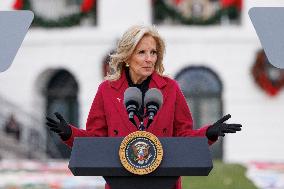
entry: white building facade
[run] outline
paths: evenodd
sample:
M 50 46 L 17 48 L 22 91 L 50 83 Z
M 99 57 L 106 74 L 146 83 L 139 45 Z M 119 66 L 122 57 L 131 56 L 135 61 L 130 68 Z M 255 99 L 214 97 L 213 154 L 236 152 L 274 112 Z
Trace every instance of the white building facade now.
M 241 24 L 235 25 L 196 26 L 178 25 L 156 25 L 166 44 L 166 51 L 164 62 L 166 73 L 173 78 L 184 69 L 191 66 L 200 66 L 208 68 L 218 76 L 222 85 L 222 90 L 220 96 L 222 107 L 222 114 L 230 113 L 232 117 L 229 122 L 241 123 L 243 127 L 242 131 L 236 134 L 227 135 L 223 141 L 223 160 L 227 162 L 247 162 L 256 160 L 273 161 L 284 161 L 284 150 L 281 150 L 281 146 L 284 129 L 283 125 L 284 121 L 284 91 L 273 97 L 266 95 L 254 82 L 251 71 L 257 53 L 262 47 L 247 14 L 249 8 L 257 6 L 284 6 L 281 0 L 263 1 L 244 1 L 242 13 Z M 37 118 L 40 123 L 36 127 L 42 128 L 44 136 L 45 128 L 46 100 L 45 91 L 52 75 L 58 70 L 65 70 L 71 75 L 77 84 L 78 88 L 76 96 L 78 104 L 78 125 L 84 129 L 86 121 L 91 104 L 99 84 L 102 80 L 102 60 L 115 46 L 117 40 L 128 27 L 134 24 L 152 24 L 151 17 L 151 2 L 147 0 L 140 1 L 126 0 L 121 1 L 109 0 L 99 0 L 97 4 L 97 26 L 91 26 L 82 25 L 77 27 L 51 29 L 37 28 L 30 29 L 11 67 L 6 71 L 0 74 L 0 97 L 18 107 L 24 112 Z M 1 0 L 6 1 L 0 9 L 9 11 L 13 2 L 9 0 Z

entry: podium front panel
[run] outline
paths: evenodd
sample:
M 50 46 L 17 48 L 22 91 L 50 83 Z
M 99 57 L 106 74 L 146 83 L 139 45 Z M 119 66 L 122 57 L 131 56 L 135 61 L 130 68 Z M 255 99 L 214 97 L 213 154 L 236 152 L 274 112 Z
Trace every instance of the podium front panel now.
M 123 138 L 119 137 L 81 137 L 79 138 L 75 138 L 73 145 L 69 166 L 70 169 L 75 176 L 135 176 L 135 175 L 127 171 L 120 162 L 119 157 L 119 150 L 120 144 Z M 162 162 L 158 168 L 153 172 L 146 176 L 207 176 L 213 167 L 210 152 L 208 148 L 207 138 L 201 137 L 166 137 L 164 138 L 159 138 L 162 144 L 164 153 Z

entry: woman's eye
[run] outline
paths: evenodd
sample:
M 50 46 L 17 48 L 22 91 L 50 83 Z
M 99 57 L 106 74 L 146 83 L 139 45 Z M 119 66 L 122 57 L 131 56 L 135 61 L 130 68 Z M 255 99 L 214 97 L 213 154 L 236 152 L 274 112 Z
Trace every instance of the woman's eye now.
M 144 54 L 145 52 L 146 51 L 142 50 L 138 52 L 140 54 Z
M 157 54 L 157 51 L 151 51 L 151 54 Z

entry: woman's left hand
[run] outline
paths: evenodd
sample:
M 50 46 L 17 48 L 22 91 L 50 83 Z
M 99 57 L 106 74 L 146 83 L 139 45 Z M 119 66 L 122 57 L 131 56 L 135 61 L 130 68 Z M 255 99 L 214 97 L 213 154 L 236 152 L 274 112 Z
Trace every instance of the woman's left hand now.
M 228 124 L 223 122 L 227 121 L 230 117 L 231 119 L 231 115 L 229 114 L 227 114 L 227 115 L 223 117 L 207 129 L 206 134 L 207 138 L 210 140 L 215 140 L 220 136 L 224 137 L 225 135 L 225 133 L 236 133 L 237 131 L 241 131 L 242 124 Z

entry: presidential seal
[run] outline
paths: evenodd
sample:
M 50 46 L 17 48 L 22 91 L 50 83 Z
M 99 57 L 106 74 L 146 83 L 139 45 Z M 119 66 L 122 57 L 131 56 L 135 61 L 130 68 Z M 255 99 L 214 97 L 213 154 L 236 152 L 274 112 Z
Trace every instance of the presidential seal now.
M 123 166 L 130 172 L 139 175 L 143 175 L 148 174 L 154 171 L 160 164 L 162 160 L 163 155 L 163 151 L 162 146 L 159 140 L 156 136 L 151 133 L 144 131 L 136 131 L 126 136 L 123 140 L 120 146 L 119 153 L 120 160 Z

